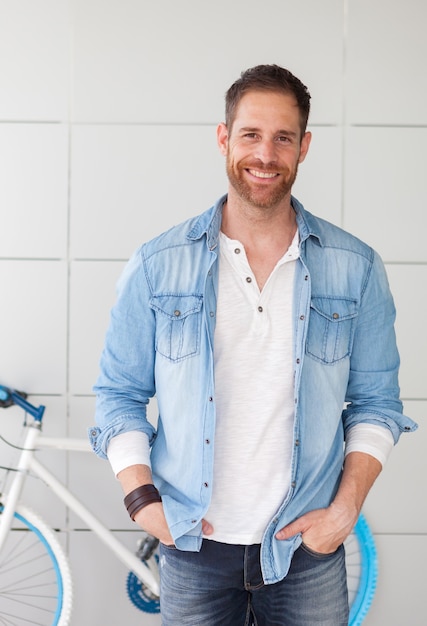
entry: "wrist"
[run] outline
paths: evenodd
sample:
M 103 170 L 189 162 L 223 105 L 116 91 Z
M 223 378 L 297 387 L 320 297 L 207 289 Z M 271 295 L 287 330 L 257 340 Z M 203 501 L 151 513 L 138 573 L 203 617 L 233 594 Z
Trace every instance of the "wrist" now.
M 357 520 L 359 512 L 358 508 L 352 503 L 345 502 L 343 501 L 335 500 L 328 507 L 331 514 L 332 518 L 337 525 L 343 528 L 347 528 L 349 533 L 354 526 Z
M 156 487 L 152 484 L 146 484 L 141 486 L 140 486 L 130 492 L 124 499 L 124 503 L 129 515 L 134 522 L 135 516 L 140 510 L 153 503 L 162 501 L 160 494 Z

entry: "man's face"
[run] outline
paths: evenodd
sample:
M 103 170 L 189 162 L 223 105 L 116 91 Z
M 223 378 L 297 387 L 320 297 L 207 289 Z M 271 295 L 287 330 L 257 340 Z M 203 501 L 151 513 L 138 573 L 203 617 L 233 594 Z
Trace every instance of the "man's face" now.
M 311 136 L 308 132 L 301 138 L 299 110 L 296 101 L 292 95 L 268 91 L 249 91 L 242 98 L 237 108 L 232 128 L 228 129 L 223 123 L 219 125 L 217 133 L 219 147 L 226 160 L 227 173 L 231 187 L 240 199 L 254 207 L 268 209 L 276 207 L 283 201 L 289 202 L 291 190 L 297 174 L 298 164 L 304 160 L 310 143 Z

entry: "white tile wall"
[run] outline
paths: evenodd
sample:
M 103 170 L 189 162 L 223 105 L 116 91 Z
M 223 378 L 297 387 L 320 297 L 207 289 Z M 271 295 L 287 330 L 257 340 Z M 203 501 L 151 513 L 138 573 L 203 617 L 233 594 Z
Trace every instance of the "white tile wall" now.
M 103 125 L 99 126 L 85 125 L 73 128 L 72 145 L 71 245 L 71 253 L 74 258 L 97 259 L 126 258 L 142 242 L 191 216 L 200 213 L 200 207 L 209 207 L 224 190 L 226 177 L 223 159 L 216 147 L 216 125 Z M 188 194 L 188 180 L 192 180 L 192 194 Z M 105 228 L 106 217 L 110 223 L 110 228 Z
M 66 119 L 68 115 L 70 72 L 70 33 L 69 0 L 15 0 L 11 3 L 7 0 L 0 0 L 0 118 L 4 121 L 52 121 Z
M 391 127 L 352 127 L 347 130 L 345 144 L 344 227 L 368 242 L 380 253 L 385 261 L 398 262 L 427 262 L 427 249 L 424 238 L 425 208 L 425 192 L 420 182 L 425 177 L 426 163 L 424 146 L 427 139 L 427 126 L 423 128 Z
M 61 394 L 66 391 L 67 350 L 67 267 L 65 262 L 59 261 L 5 260 L 0 260 L 1 310 L 0 337 L 0 367 L 3 383 L 31 393 L 52 393 Z
M 398 311 L 396 328 L 402 361 L 401 386 L 406 412 L 422 425 L 416 435 L 404 436 L 366 502 L 365 512 L 377 540 L 380 568 L 377 594 L 366 625 L 418 626 L 425 623 L 423 563 L 427 557 L 427 507 L 424 495 L 427 395 L 424 358 L 427 349 L 423 318 L 426 307 L 427 256 L 424 238 L 426 196 L 424 147 L 427 124 L 427 80 L 425 70 L 427 5 L 420 0 L 375 1 L 363 0 L 276 0 L 203 3 L 193 0 L 152 3 L 131 0 L 0 0 L 0 383 L 29 391 L 33 400 L 47 406 L 45 432 L 83 438 L 93 421 L 94 401 L 92 390 L 116 281 L 126 259 L 142 241 L 209 206 L 225 188 L 224 163 L 216 148 L 215 126 L 223 117 L 223 93 L 241 70 L 254 64 L 275 62 L 290 68 L 307 83 L 313 96 L 310 126 L 314 138 L 306 162 L 302 164 L 294 191 L 309 210 L 348 229 L 373 245 L 384 258 Z M 68 531 L 60 534 L 69 545 L 75 577 L 76 605 L 72 626 L 95 624 L 160 624 L 160 618 L 141 614 L 127 601 L 124 583 L 126 572 L 73 515 L 69 516 L 43 485 L 31 481 L 24 498 L 54 525 Z M 90 453 L 48 454 L 45 463 L 132 546 L 136 536 L 121 504 L 122 493 L 109 467 Z M 2 433 L 18 438 L 20 410 L 9 409 Z M 8 462 L 11 450 L 0 443 L 0 455 Z M 151 420 L 156 420 L 156 402 L 150 405 Z
M 69 386 L 72 394 L 91 394 L 93 385 L 97 377 L 99 361 L 109 320 L 109 312 L 115 300 L 115 285 L 124 266 L 124 262 L 115 261 L 101 262 L 73 261 L 70 266 L 70 307 Z
M 68 178 L 68 130 L 65 125 L 53 124 L 15 124 L 0 124 L 0 199 L 1 213 L 0 248 L 2 257 L 23 258 L 65 258 L 67 253 Z
M 161 7 L 137 0 L 74 0 L 74 93 L 73 114 L 76 121 L 92 122 L 205 123 L 215 123 L 222 117 L 224 92 L 242 69 L 258 63 L 273 62 L 288 66 L 310 84 L 315 98 L 314 122 L 333 123 L 340 119 L 342 105 L 340 80 L 343 62 L 342 48 L 343 4 L 341 0 L 325 0 L 321 3 L 306 0 L 296 3 L 289 0 L 265 0 L 261 11 L 259 3 L 252 0 L 244 3 L 219 0 L 213 3 L 200 3 L 195 0 L 169 1 Z M 321 76 L 313 65 L 313 54 L 316 58 L 316 66 L 328 68 Z M 311 48 L 305 53 L 301 52 L 309 38 Z
M 427 294 L 425 288 L 427 281 L 427 264 L 404 265 L 400 264 L 387 265 L 388 276 L 395 300 L 397 312 L 396 323 L 396 330 L 401 360 L 401 370 L 400 383 L 403 397 L 409 399 L 426 399 L 426 374 L 424 362 L 424 355 L 427 348 L 427 335 L 420 326 L 420 321 L 423 316 L 422 312 L 427 305 Z
M 427 41 L 424 35 L 424 28 L 427 17 L 427 4 L 421 0 L 396 1 L 380 0 L 355 0 L 348 3 L 348 23 L 346 95 L 345 105 L 349 122 L 356 124 L 425 126 L 427 122 L 427 76 L 425 70 L 425 60 L 427 53 Z

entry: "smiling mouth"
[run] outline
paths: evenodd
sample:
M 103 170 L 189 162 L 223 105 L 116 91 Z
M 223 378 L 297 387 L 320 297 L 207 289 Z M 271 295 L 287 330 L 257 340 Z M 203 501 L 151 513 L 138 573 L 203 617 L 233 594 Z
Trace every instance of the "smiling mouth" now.
M 276 177 L 280 175 L 279 174 L 275 172 L 268 172 L 251 169 L 246 170 L 252 175 L 258 178 L 265 179 L 271 179 Z

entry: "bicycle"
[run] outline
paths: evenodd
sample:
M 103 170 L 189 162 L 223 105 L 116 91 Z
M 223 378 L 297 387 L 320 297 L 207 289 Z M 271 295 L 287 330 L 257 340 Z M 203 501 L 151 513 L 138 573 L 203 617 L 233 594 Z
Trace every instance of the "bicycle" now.
M 7 494 L 0 494 L 0 623 L 21 625 L 28 622 L 42 626 L 66 626 L 70 624 L 73 598 L 72 578 L 68 559 L 52 528 L 30 509 L 19 501 L 26 478 L 31 474 L 41 478 L 57 497 L 83 521 L 129 570 L 126 582 L 129 597 L 137 609 L 150 613 L 160 613 L 159 592 L 159 575 L 157 551 L 158 540 L 143 532 L 135 553 L 123 545 L 104 524 L 95 517 L 36 457 L 36 453 L 44 449 L 55 449 L 65 451 L 91 451 L 88 441 L 84 439 L 46 437 L 42 435 L 43 418 L 45 409 L 43 405 L 36 407 L 27 400 L 27 394 L 0 385 L 0 407 L 7 408 L 15 403 L 33 418 L 24 422 L 24 439 L 16 466 L 7 468 L 11 483 Z M 365 518 L 361 515 L 352 534 L 345 543 L 350 610 L 349 626 L 360 626 L 372 602 L 376 586 L 377 574 L 377 558 L 374 540 Z

